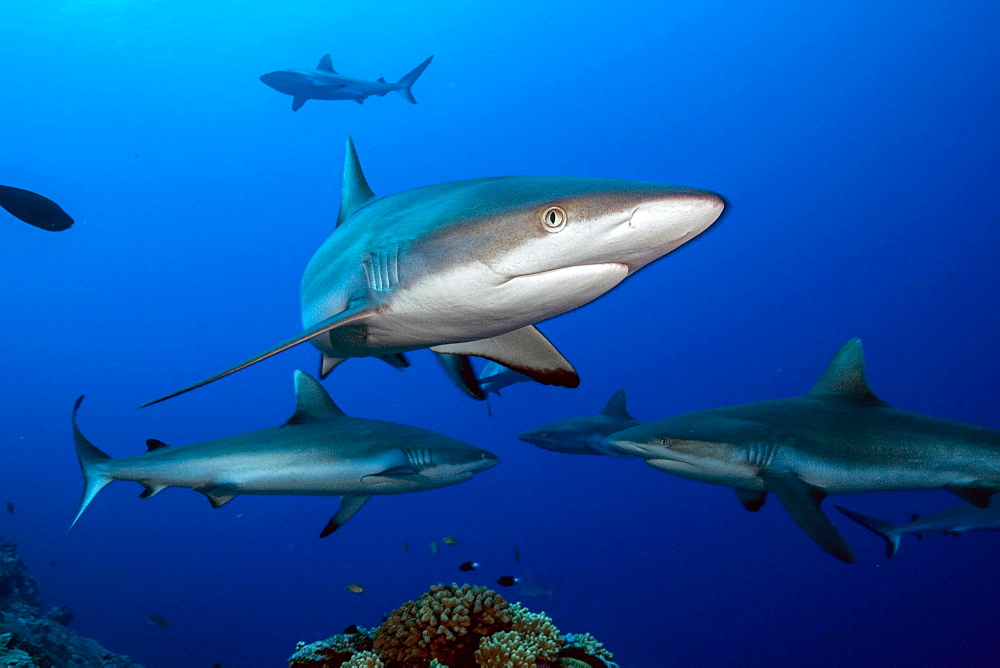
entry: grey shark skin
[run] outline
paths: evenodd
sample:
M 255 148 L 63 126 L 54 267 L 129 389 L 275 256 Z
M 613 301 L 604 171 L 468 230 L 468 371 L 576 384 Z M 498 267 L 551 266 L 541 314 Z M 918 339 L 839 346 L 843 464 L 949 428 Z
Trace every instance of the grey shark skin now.
M 608 446 L 604 437 L 640 425 L 627 411 L 625 390 L 623 388 L 614 394 L 599 414 L 573 418 L 550 422 L 518 434 L 517 438 L 541 448 L 567 454 L 585 454 L 594 455 L 609 454 L 620 457 L 627 455 Z
M 916 516 L 909 522 L 897 525 L 854 512 L 840 506 L 835 506 L 839 511 L 881 537 L 885 540 L 887 557 L 892 558 L 898 550 L 901 537 L 907 534 L 914 534 L 920 537 L 930 533 L 940 533 L 946 535 L 957 535 L 968 532 L 990 530 L 1000 530 L 1000 505 L 994 499 L 988 508 L 979 508 L 965 503 L 927 516 Z
M 79 432 L 76 417 L 82 396 L 73 411 L 74 441 L 86 485 L 74 525 L 99 491 L 113 480 L 135 481 L 146 487 L 141 496 L 147 498 L 168 487 L 188 487 L 205 495 L 216 509 L 240 494 L 273 495 L 341 495 L 341 507 L 319 536 L 327 536 L 346 522 L 372 495 L 399 494 L 437 488 L 462 482 L 497 463 L 498 458 L 490 452 L 435 432 L 410 426 L 345 416 L 315 379 L 300 371 L 294 372 L 297 405 L 294 415 L 283 425 L 180 447 L 169 447 L 151 439 L 146 455 L 112 459 L 95 447 Z
M 411 91 L 411 86 L 433 60 L 432 55 L 397 82 L 391 83 L 382 78 L 375 81 L 362 80 L 344 76 L 336 72 L 332 66 L 330 55 L 325 54 L 315 69 L 281 70 L 261 75 L 260 80 L 275 90 L 293 96 L 292 110 L 297 112 L 309 99 L 330 100 L 353 100 L 361 105 L 371 95 L 383 96 L 394 91 L 413 104 L 417 103 Z
M 301 286 L 302 333 L 245 362 L 157 401 L 197 388 L 307 340 L 322 352 L 321 378 L 349 357 L 378 356 L 400 367 L 405 352 L 426 347 L 445 356 L 451 377 L 473 397 L 485 398 L 464 355 L 484 357 L 547 384 L 575 387 L 580 383 L 574 368 L 533 325 L 584 305 L 612 289 L 631 274 L 697 236 L 719 218 L 724 206 L 721 196 L 699 189 L 611 179 L 543 176 L 518 176 L 472 179 L 428 186 L 376 198 L 364 177 L 352 141 L 348 140 L 338 225 L 308 263 Z
M 695 480 L 733 487 L 741 501 L 749 510 L 758 510 L 769 492 L 773 492 L 808 535 L 832 555 L 846 562 L 853 562 L 852 551 L 820 508 L 821 499 L 833 494 L 945 488 L 984 508 L 990 496 L 1000 489 L 1000 431 L 906 412 L 890 407 L 874 395 L 867 385 L 860 341 L 854 338 L 842 347 L 812 390 L 803 396 L 689 412 L 614 434 L 607 440 L 614 449 L 644 457 L 652 467 Z

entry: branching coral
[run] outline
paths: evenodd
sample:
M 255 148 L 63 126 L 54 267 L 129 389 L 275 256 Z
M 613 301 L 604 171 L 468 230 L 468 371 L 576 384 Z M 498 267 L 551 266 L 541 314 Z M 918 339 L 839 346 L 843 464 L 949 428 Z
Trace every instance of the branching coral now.
M 550 618 L 543 613 L 533 613 L 517 603 L 511 605 L 499 594 L 485 587 L 453 584 L 432 586 L 428 592 L 394 610 L 380 627 L 370 634 L 365 631 L 348 635 L 339 635 L 308 646 L 300 642 L 297 653 L 289 660 L 290 668 L 509 668 L 617 668 L 610 653 L 590 634 L 561 634 Z
M 372 651 L 364 651 L 356 654 L 346 661 L 342 663 L 340 668 L 384 668 L 385 665 L 378 655 Z
M 476 667 L 475 654 L 482 638 L 511 628 L 512 616 L 507 602 L 497 593 L 482 586 L 433 585 L 428 592 L 396 609 L 375 633 L 374 648 L 384 660 L 388 668 L 426 666 L 434 659 L 451 668 Z

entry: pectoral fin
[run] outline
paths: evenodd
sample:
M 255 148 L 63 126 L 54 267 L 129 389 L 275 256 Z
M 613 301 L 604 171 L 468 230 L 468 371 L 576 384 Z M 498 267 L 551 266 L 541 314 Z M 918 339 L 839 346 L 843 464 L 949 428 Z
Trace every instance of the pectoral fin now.
M 309 98 L 302 96 L 297 95 L 293 97 L 292 108 L 293 111 L 297 111 L 307 102 Z
M 492 338 L 466 342 L 434 346 L 430 349 L 439 353 L 477 356 L 494 361 L 529 377 L 543 384 L 574 388 L 579 385 L 579 377 L 572 366 L 535 326 L 529 326 Z
M 767 492 L 735 488 L 734 490 L 740 502 L 748 511 L 755 512 L 760 511 L 766 500 Z
M 229 369 L 183 389 L 142 405 L 142 408 L 158 403 L 185 393 L 215 381 L 245 368 L 274 355 L 332 330 L 365 319 L 378 311 L 368 301 L 362 301 L 350 305 L 343 311 L 317 324 L 298 335 L 275 346 L 265 352 Z
M 337 512 L 326 525 L 319 536 L 321 538 L 326 537 L 338 529 L 344 524 L 371 498 L 370 495 L 345 495 L 341 497 L 341 506 Z
M 486 393 L 482 390 L 471 363 L 466 355 L 462 355 L 435 351 L 436 357 L 448 376 L 455 385 L 473 399 L 482 400 L 486 399 Z
M 766 473 L 762 475 L 768 490 L 776 495 L 795 521 L 813 540 L 834 557 L 848 563 L 854 563 L 854 556 L 849 546 L 820 508 L 820 503 L 826 494 L 818 488 L 809 485 L 792 473 L 787 471 Z

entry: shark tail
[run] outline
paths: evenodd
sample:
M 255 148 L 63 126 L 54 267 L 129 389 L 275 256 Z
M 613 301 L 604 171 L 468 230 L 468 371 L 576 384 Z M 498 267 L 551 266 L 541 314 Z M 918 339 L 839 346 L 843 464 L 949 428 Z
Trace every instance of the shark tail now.
M 433 59 L 432 55 L 403 77 L 395 84 L 397 92 L 405 99 L 412 104 L 417 104 L 416 100 L 412 94 L 411 87 L 417 79 L 429 65 Z
M 102 464 L 112 458 L 89 442 L 79 429 L 77 422 L 77 413 L 84 397 L 82 395 L 76 402 L 72 415 L 72 422 L 74 439 L 76 450 L 84 480 L 84 489 L 78 511 L 69 529 L 75 525 L 84 511 L 97 494 L 114 479 L 108 475 Z
M 886 546 L 886 554 L 888 558 L 892 558 L 898 550 L 901 538 L 896 526 L 890 523 L 863 515 L 849 510 L 838 505 L 836 507 L 840 512 L 869 530 L 879 535 L 884 539 Z

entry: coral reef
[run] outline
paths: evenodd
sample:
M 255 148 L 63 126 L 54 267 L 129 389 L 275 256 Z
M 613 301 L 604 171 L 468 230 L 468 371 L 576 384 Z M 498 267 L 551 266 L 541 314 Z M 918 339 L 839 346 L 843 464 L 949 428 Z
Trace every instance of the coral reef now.
M 485 587 L 453 584 L 431 586 L 429 592 L 396 608 L 374 632 L 337 636 L 309 645 L 299 642 L 295 655 L 288 660 L 290 668 L 474 668 L 482 666 L 493 668 L 617 668 L 610 653 L 589 634 L 562 635 L 549 617 L 542 613 L 533 613 L 518 603 L 510 604 L 498 593 Z
M 474 656 L 482 638 L 510 628 L 512 616 L 508 609 L 510 605 L 500 595 L 485 587 L 469 585 L 453 585 L 433 585 L 427 593 L 395 610 L 374 633 L 374 648 L 383 658 L 389 668 L 419 666 L 426 666 L 432 658 L 451 668 L 476 665 Z
M 142 668 L 125 657 L 109 652 L 94 641 L 80 636 L 65 626 L 72 620 L 72 612 L 63 605 L 43 613 L 41 597 L 37 583 L 30 575 L 17 553 L 17 545 L 0 537 L 0 665 L 15 668 L 69 668 L 75 666 L 90 668 Z
M 301 642 L 297 644 L 295 653 L 288 661 L 289 668 L 337 668 L 357 655 L 363 654 L 372 649 L 372 637 L 362 632 L 352 634 L 338 634 L 323 640 L 308 644 Z M 350 664 L 354 665 L 367 665 L 365 664 Z

